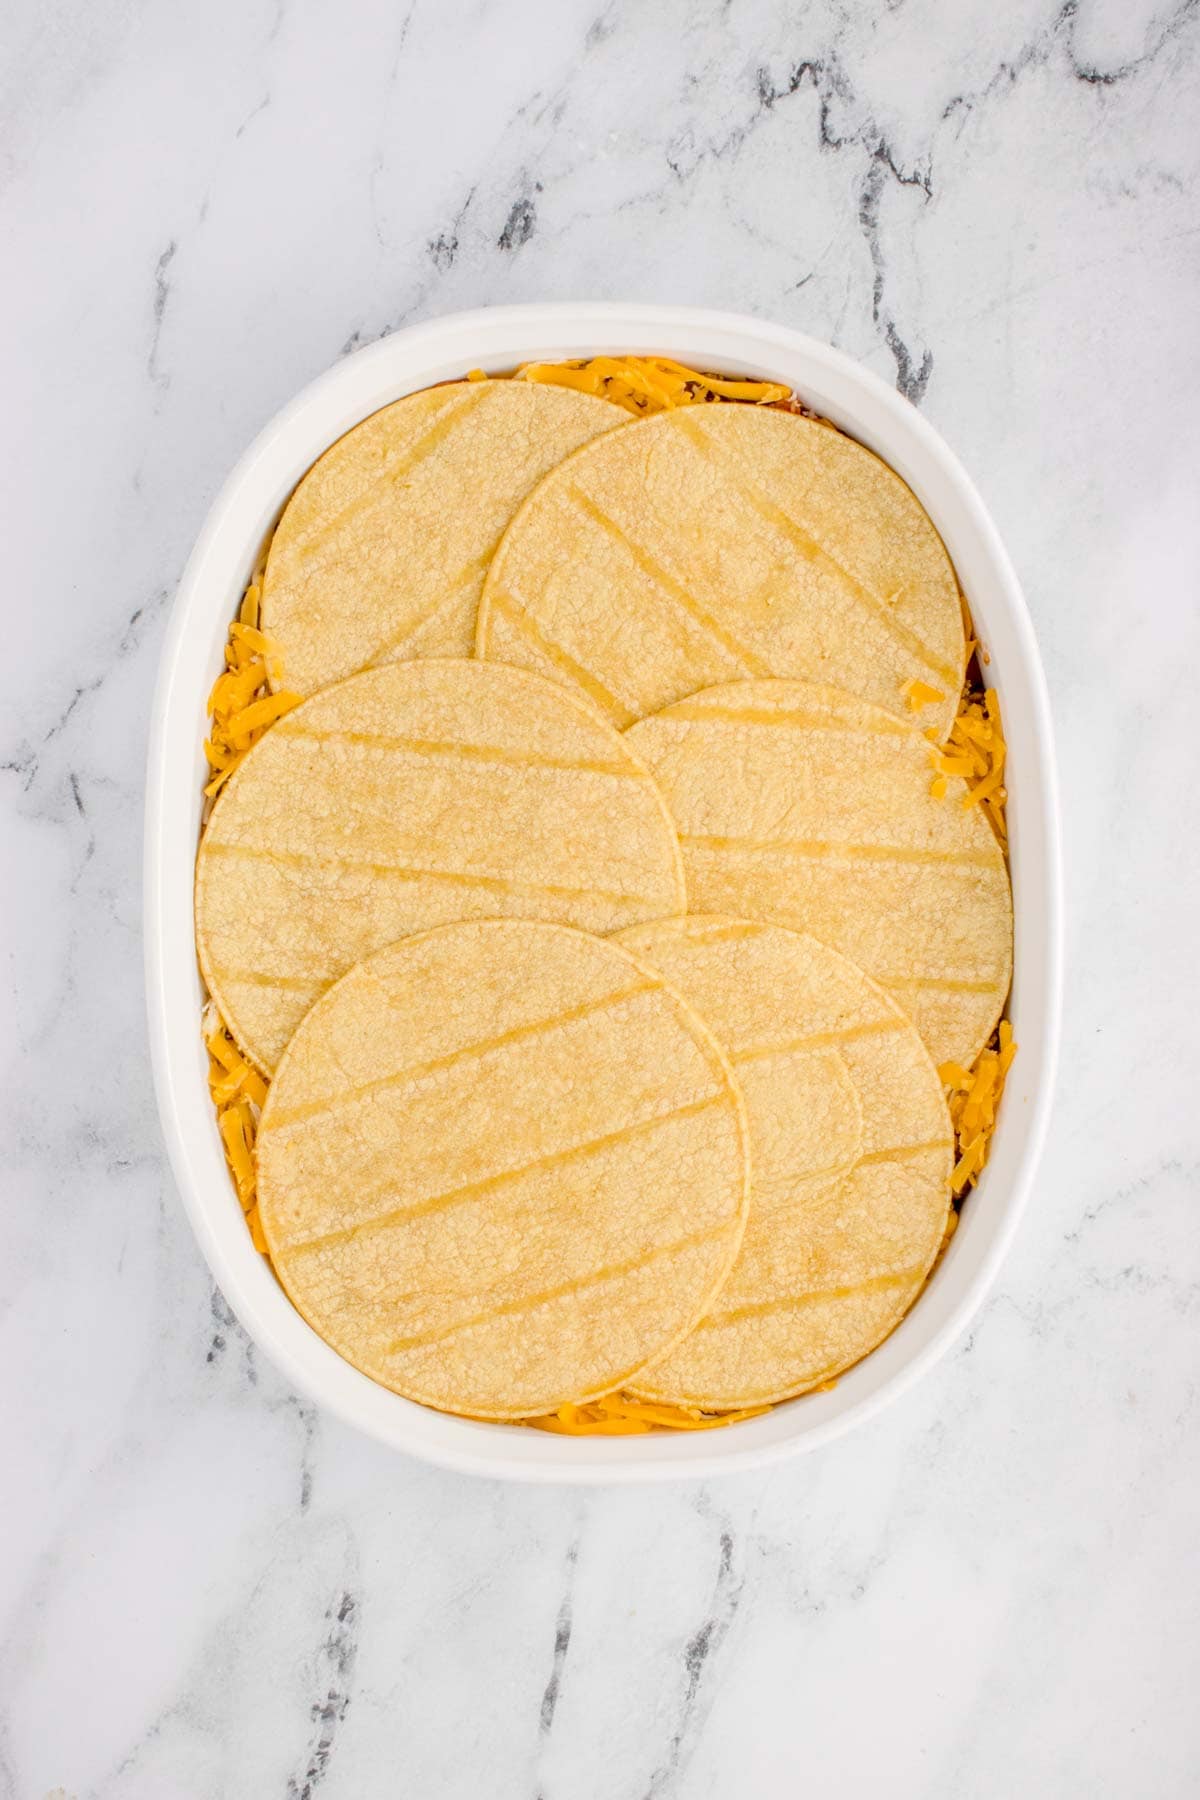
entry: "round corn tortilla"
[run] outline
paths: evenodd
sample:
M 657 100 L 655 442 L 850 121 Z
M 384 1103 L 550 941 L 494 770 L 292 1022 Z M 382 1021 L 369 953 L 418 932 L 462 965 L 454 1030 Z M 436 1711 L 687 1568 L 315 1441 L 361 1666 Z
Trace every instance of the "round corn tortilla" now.
M 951 777 L 945 797 L 931 796 L 931 748 L 919 730 L 839 690 L 785 681 L 732 683 L 705 690 L 630 728 L 625 739 L 656 773 L 679 830 L 691 908 L 768 921 L 807 931 L 850 957 L 886 988 L 913 1018 L 937 1064 L 950 1060 L 969 1066 L 986 1043 L 1001 1013 L 1011 976 L 1012 918 L 1010 886 L 1002 852 L 978 806 L 965 807 L 966 783 Z
M 282 656 L 283 686 L 306 695 L 366 666 L 424 656 L 470 656 L 483 577 L 501 534 L 523 499 L 551 468 L 591 439 L 626 424 L 626 415 L 603 399 L 562 388 L 510 381 L 450 383 L 410 395 L 368 418 L 335 443 L 304 477 L 287 505 L 272 540 L 262 593 L 262 623 Z
M 728 404 L 692 406 L 637 422 L 584 448 L 549 474 L 514 517 L 488 571 L 478 618 L 477 653 L 576 681 L 622 727 L 708 685 L 750 677 L 798 678 L 836 684 L 900 715 L 912 717 L 903 689 L 916 678 L 940 696 L 915 714 L 918 723 L 947 734 L 965 673 L 965 640 L 957 580 L 937 532 L 909 488 L 872 453 L 827 425 L 776 410 Z
M 348 1361 L 392 1390 L 438 1408 L 500 1420 L 537 1414 L 615 1390 L 685 1333 L 711 1304 L 736 1255 L 748 1210 L 749 1167 L 744 1106 L 727 1060 L 704 1024 L 652 968 L 618 945 L 565 927 L 512 921 L 480 921 L 443 927 L 393 945 L 348 973 L 309 1013 L 285 1051 L 263 1112 L 257 1144 L 259 1212 L 278 1276 L 301 1315 Z
M 427 660 L 363 672 L 309 699 L 269 729 L 219 796 L 200 843 L 195 892 L 197 944 L 204 980 L 245 1053 L 268 1075 L 311 1003 L 353 964 L 401 936 L 457 919 L 499 916 L 549 919 L 604 933 L 639 920 L 682 910 L 684 889 L 677 841 L 660 792 L 636 753 L 583 700 L 527 671 L 465 660 Z
M 954 1135 L 941 1084 L 923 1041 L 903 1011 L 854 964 L 811 937 L 776 927 L 705 914 L 633 927 L 618 939 L 657 969 L 705 1018 L 726 1049 L 745 1096 L 752 1163 L 751 1213 L 741 1250 L 714 1307 L 696 1329 L 633 1382 L 639 1397 L 720 1410 L 764 1404 L 794 1396 L 830 1379 L 866 1354 L 890 1332 L 916 1299 L 942 1243 L 948 1218 Z M 849 1073 L 862 1121 L 853 1166 L 834 1178 L 780 1179 L 777 1146 L 808 1101 L 812 1081 L 792 1087 L 795 1073 L 834 1054 Z

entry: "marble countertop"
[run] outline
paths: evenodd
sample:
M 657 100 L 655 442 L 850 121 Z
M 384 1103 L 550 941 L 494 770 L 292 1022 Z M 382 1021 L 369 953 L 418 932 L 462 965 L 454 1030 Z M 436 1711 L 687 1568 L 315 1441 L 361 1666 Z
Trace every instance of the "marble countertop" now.
M 356 1800 L 402 1794 L 429 1800 L 774 1800 L 787 1796 L 1172 1798 L 1200 1790 L 1198 1554 L 1196 942 L 1200 911 L 1196 732 L 1180 681 L 1200 660 L 1198 83 L 1200 15 L 1194 0 L 884 1 L 606 0 L 208 0 L 15 0 L 0 23 L 5 619 L 0 676 L 5 1067 L 0 1718 L 0 1792 L 25 1800 Z M 830 339 L 897 384 L 952 441 L 990 503 L 1024 580 L 1048 667 L 1062 760 L 1070 918 L 1065 1057 L 1050 1145 L 1016 1246 L 972 1334 L 905 1400 L 834 1448 L 756 1476 L 643 1491 L 521 1489 L 452 1477 L 395 1457 L 313 1411 L 256 1354 L 211 1283 L 164 1165 L 146 1057 L 139 941 L 141 792 L 149 698 L 172 591 L 210 501 L 241 449 L 296 388 L 353 347 L 446 309 L 526 298 L 681 300 L 750 310 Z

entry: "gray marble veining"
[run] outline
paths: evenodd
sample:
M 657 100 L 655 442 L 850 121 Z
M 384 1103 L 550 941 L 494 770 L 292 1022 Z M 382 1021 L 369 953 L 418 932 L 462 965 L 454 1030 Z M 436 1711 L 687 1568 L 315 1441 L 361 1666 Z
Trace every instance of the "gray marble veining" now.
M 400 1793 L 447 1800 L 727 1800 L 728 1795 L 1180 1797 L 1197 1792 L 1197 1201 L 1200 1161 L 1195 1085 L 1200 808 L 1189 680 L 1198 664 L 1200 10 L 1193 0 L 744 1 L 416 0 L 251 0 L 186 9 L 164 0 L 15 0 L 0 23 L 5 606 L 0 709 L 4 938 L 3 1512 L 0 1791 L 23 1800 L 353 1800 Z M 863 358 L 925 410 L 978 478 L 1022 573 L 1044 650 L 1060 734 L 1070 906 L 1068 1021 L 1059 1105 L 1035 1200 L 991 1304 L 945 1364 L 877 1423 L 823 1453 L 763 1475 L 643 1492 L 523 1490 L 461 1480 L 396 1459 L 302 1404 L 255 1353 L 210 1282 L 164 1169 L 146 1062 L 138 940 L 141 786 L 148 704 L 168 605 L 189 546 L 227 469 L 278 405 L 335 358 L 414 319 L 485 302 L 598 296 L 742 307 L 804 328 Z

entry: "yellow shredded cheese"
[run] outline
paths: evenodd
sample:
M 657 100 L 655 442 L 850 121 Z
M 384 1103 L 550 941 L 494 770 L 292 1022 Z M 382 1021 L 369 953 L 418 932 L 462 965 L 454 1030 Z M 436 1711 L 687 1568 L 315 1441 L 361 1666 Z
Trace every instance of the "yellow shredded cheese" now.
M 1010 1021 L 1002 1019 L 989 1045 L 983 1050 L 970 1071 L 952 1062 L 941 1065 L 939 1075 L 945 1087 L 957 1141 L 957 1158 L 952 1178 L 953 1193 L 960 1199 L 976 1182 L 986 1162 L 998 1108 L 1008 1073 L 1017 1050 Z
M 205 1010 L 203 1025 L 204 1040 L 209 1056 L 209 1084 L 228 1165 L 256 1248 L 266 1255 L 267 1247 L 258 1216 L 256 1200 L 256 1175 L 253 1153 L 259 1118 L 268 1086 L 261 1073 L 244 1058 L 211 1000 Z
M 761 1415 L 772 1409 L 768 1406 L 718 1414 L 665 1403 L 641 1402 L 621 1393 L 581 1406 L 566 1403 L 553 1413 L 522 1421 L 538 1429 L 566 1435 L 639 1435 L 656 1429 L 679 1430 L 703 1430 L 716 1428 Z
M 1006 790 L 1004 783 L 1006 751 L 998 692 L 993 688 L 980 689 L 968 679 L 957 714 L 945 744 L 939 744 L 936 731 L 931 728 L 926 734 L 931 742 L 931 761 L 936 772 L 930 789 L 935 798 L 945 798 L 949 777 L 962 777 L 969 788 L 962 805 L 982 807 L 1002 847 L 1007 851 Z M 911 689 L 920 689 L 928 696 L 933 693 L 920 682 L 910 682 L 905 690 L 912 703 Z M 978 648 L 972 640 L 972 653 Z
M 923 707 L 945 699 L 943 692 L 917 678 L 914 678 L 907 682 L 902 690 L 912 711 L 918 711 Z
M 260 630 L 261 573 L 256 573 L 243 598 L 237 620 L 231 625 L 225 653 L 225 668 L 214 684 L 207 703 L 212 725 L 203 749 L 213 776 L 203 790 L 207 799 L 212 801 L 241 762 L 246 752 L 278 718 L 298 704 L 299 696 L 282 688 L 282 663 L 272 639 Z
M 597 357 L 560 363 L 530 363 L 519 368 L 515 378 L 564 386 L 605 398 L 636 416 L 645 416 L 682 406 L 719 400 L 733 400 L 762 405 L 777 404 L 791 398 L 786 386 L 761 381 L 724 379 L 696 371 L 666 357 Z

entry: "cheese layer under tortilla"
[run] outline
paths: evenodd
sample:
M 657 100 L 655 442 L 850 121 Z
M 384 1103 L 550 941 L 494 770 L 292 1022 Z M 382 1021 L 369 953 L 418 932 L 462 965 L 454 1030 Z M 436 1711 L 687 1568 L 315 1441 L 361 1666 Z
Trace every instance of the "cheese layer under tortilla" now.
M 494 547 L 523 499 L 548 471 L 587 441 L 627 424 L 626 414 L 602 399 L 561 388 L 509 381 L 449 383 L 410 395 L 369 417 L 334 444 L 305 475 L 285 509 L 271 543 L 262 593 L 262 623 L 281 655 L 286 685 L 306 695 L 364 666 L 421 657 L 471 654 L 478 598 Z
M 1000 845 L 960 777 L 950 777 L 943 797 L 931 795 L 931 747 L 916 728 L 841 691 L 791 681 L 733 683 L 700 692 L 629 729 L 625 739 L 655 772 L 677 825 L 692 909 L 765 920 L 809 932 L 856 961 L 912 1015 L 937 1063 L 953 1061 L 968 1068 L 986 1043 L 1000 1015 L 1011 977 L 1012 913 L 1009 879 Z
M 750 1133 L 752 1176 L 750 1219 L 737 1260 L 711 1311 L 691 1333 L 631 1384 L 638 1397 L 717 1410 L 763 1405 L 807 1391 L 859 1360 L 889 1333 L 915 1300 L 943 1240 L 949 1211 L 953 1131 L 940 1080 L 920 1036 L 901 1008 L 853 964 L 813 938 L 780 928 L 706 914 L 632 927 L 618 939 L 652 965 L 706 1019 L 729 1056 L 744 1094 Z M 841 1149 L 827 1099 L 822 1119 L 818 1072 L 831 1056 L 848 1072 L 861 1125 L 849 1167 L 836 1168 Z M 796 1150 L 823 1142 L 827 1154 L 805 1157 Z
M 744 1105 L 726 1059 L 705 1025 L 652 968 L 616 944 L 569 928 L 517 921 L 481 921 L 443 927 L 393 945 L 348 973 L 306 1016 L 281 1061 L 263 1112 L 257 1146 L 259 1210 L 274 1266 L 297 1310 L 349 1362 L 398 1393 L 443 1409 L 497 1419 L 539 1414 L 619 1388 L 691 1327 L 712 1302 L 738 1250 L 748 1207 L 749 1168 Z
M 905 689 L 919 681 L 917 722 L 945 736 L 955 713 L 964 673 L 965 642 L 958 586 L 945 549 L 927 514 L 901 479 L 872 453 L 825 424 L 776 410 L 742 405 L 697 405 L 648 418 L 589 445 L 548 474 L 515 516 L 490 566 L 478 615 L 477 652 L 577 682 L 621 727 L 707 685 L 750 677 L 789 677 L 836 684 L 904 717 L 914 717 Z
M 257 743 L 221 792 L 200 843 L 195 892 L 197 945 L 204 979 L 234 1037 L 265 1074 L 270 1072 L 310 1004 L 353 964 L 404 935 L 458 919 L 500 916 L 548 919 L 600 932 L 681 910 L 684 892 L 678 844 L 658 786 L 629 744 L 577 696 L 528 672 L 466 659 L 432 659 L 361 672 L 303 702 Z

